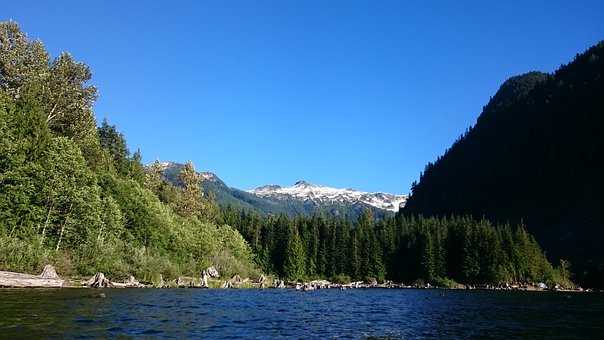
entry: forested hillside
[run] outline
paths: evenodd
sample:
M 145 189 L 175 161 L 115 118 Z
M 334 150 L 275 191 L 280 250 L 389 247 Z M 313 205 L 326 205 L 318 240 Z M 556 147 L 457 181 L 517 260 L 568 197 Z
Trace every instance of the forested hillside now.
M 604 43 L 599 43 L 576 57 L 574 61 L 561 67 L 554 74 L 530 73 L 506 81 L 484 109 L 477 122 L 436 161 L 427 165 L 418 183 L 414 185 L 404 213 L 428 216 L 470 215 L 476 218 L 487 218 L 493 221 L 517 223 L 523 221 L 528 231 L 533 233 L 552 259 L 565 258 L 570 259 L 579 280 L 589 285 L 604 286 L 604 258 L 601 246 L 604 241 L 604 185 L 602 161 L 604 157 L 604 89 L 603 85 Z
M 257 263 L 266 271 L 293 280 L 317 278 L 326 278 L 341 282 L 352 280 L 391 280 L 409 283 L 422 282 L 445 286 L 453 286 L 457 282 L 468 284 L 533 283 L 544 282 L 553 287 L 557 284 L 570 287 L 568 264 L 563 261 L 555 268 L 549 263 L 536 241 L 522 226 L 494 225 L 485 220 L 479 221 L 468 218 L 406 218 L 401 216 L 376 221 L 368 210 L 356 222 L 328 215 L 307 217 L 301 216 L 291 219 L 284 215 L 268 217 L 227 208 L 222 215 L 228 224 L 239 226 L 239 231 L 248 241 L 257 257 Z
M 217 211 L 210 200 L 200 194 L 198 176 L 190 163 L 179 175 L 184 185 L 180 188 L 171 186 L 155 173 L 143 171 L 140 152 L 130 153 L 123 135 L 105 121 L 97 128 L 92 108 L 98 92 L 89 84 L 91 70 L 66 52 L 52 59 L 41 42 L 29 40 L 14 22 L 1 22 L 0 27 L 0 270 L 26 271 L 38 273 L 45 264 L 53 263 L 62 275 L 89 275 L 100 271 L 117 278 L 132 274 L 146 281 L 158 273 L 170 278 L 182 274 L 199 275 L 200 270 L 214 263 L 224 273 L 252 274 L 255 270 L 252 264 L 250 248 L 237 231 L 229 226 L 216 224 Z

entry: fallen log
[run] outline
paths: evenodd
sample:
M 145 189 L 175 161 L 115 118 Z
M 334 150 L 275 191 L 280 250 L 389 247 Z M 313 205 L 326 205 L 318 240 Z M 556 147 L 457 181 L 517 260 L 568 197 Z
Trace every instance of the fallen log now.
M 175 281 L 175 285 L 180 288 L 200 288 L 202 285 L 202 280 L 197 278 L 183 276 L 179 276 L 177 280 Z
M 65 281 L 57 275 L 55 269 L 50 265 L 46 265 L 41 275 L 33 275 L 20 273 L 0 271 L 0 287 L 25 288 L 58 288 L 62 287 Z
M 122 283 L 118 282 L 111 282 L 112 286 L 116 288 L 145 288 L 146 286 L 134 278 L 134 276 L 130 275 L 128 279 Z

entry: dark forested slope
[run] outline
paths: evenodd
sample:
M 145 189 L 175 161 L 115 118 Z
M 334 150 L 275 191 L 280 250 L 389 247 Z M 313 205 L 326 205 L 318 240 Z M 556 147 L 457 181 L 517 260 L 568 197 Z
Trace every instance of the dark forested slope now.
M 427 165 L 418 183 L 413 185 L 412 194 L 403 213 L 430 215 L 470 214 L 478 218 L 485 217 L 497 221 L 524 222 L 552 258 L 561 257 L 572 260 L 579 279 L 589 284 L 602 285 L 602 272 L 604 257 L 600 247 L 604 239 L 602 159 L 604 155 L 604 93 L 603 88 L 604 42 L 575 57 L 573 62 L 563 66 L 552 75 L 533 72 L 507 80 L 484 109 L 476 123 L 437 160 Z

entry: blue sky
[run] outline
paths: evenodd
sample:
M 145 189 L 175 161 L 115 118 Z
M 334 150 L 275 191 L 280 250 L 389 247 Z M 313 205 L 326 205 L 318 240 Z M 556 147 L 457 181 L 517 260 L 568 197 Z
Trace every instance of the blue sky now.
M 483 106 L 507 77 L 533 70 L 552 71 L 604 37 L 604 1 L 449 1 L 283 1 L 162 1 L 134 1 L 62 2 L 12 1 L 2 5 L 0 20 L 15 19 L 31 37 L 42 40 L 53 55 L 66 50 L 91 67 L 100 96 L 95 108 L 98 119 L 106 117 L 124 132 L 132 150 L 141 148 L 145 161 L 155 160 L 193 161 L 199 169 L 214 171 L 230 186 L 246 189 L 269 183 L 289 185 L 299 179 L 332 186 L 406 194 L 428 161 L 434 160 L 476 119 Z

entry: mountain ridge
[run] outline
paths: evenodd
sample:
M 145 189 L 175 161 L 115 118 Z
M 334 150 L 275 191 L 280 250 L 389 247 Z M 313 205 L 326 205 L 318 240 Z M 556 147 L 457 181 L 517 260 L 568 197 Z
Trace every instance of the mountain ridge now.
M 321 202 L 329 201 L 334 202 L 361 202 L 375 207 L 381 209 L 396 212 L 403 206 L 406 200 L 407 195 L 399 195 L 381 192 L 366 192 L 350 188 L 342 189 L 326 186 L 313 184 L 303 180 L 299 180 L 290 187 L 284 187 L 273 184 L 261 186 L 247 191 L 258 196 L 276 199 L 291 198 Z
M 408 196 L 380 192 L 372 193 L 351 189 L 340 189 L 312 184 L 304 180 L 299 180 L 291 188 L 273 184 L 265 185 L 249 190 L 243 190 L 229 186 L 213 172 L 201 171 L 201 186 L 205 192 L 212 193 L 219 205 L 225 207 L 229 206 L 257 212 L 263 214 L 285 214 L 292 216 L 299 214 L 310 215 L 318 213 L 326 213 L 336 216 L 341 216 L 353 219 L 357 218 L 363 210 L 368 209 L 378 218 L 384 217 L 397 212 Z M 184 165 L 176 162 L 167 161 L 161 162 L 157 161 L 165 179 L 174 185 L 180 185 L 178 174 Z

